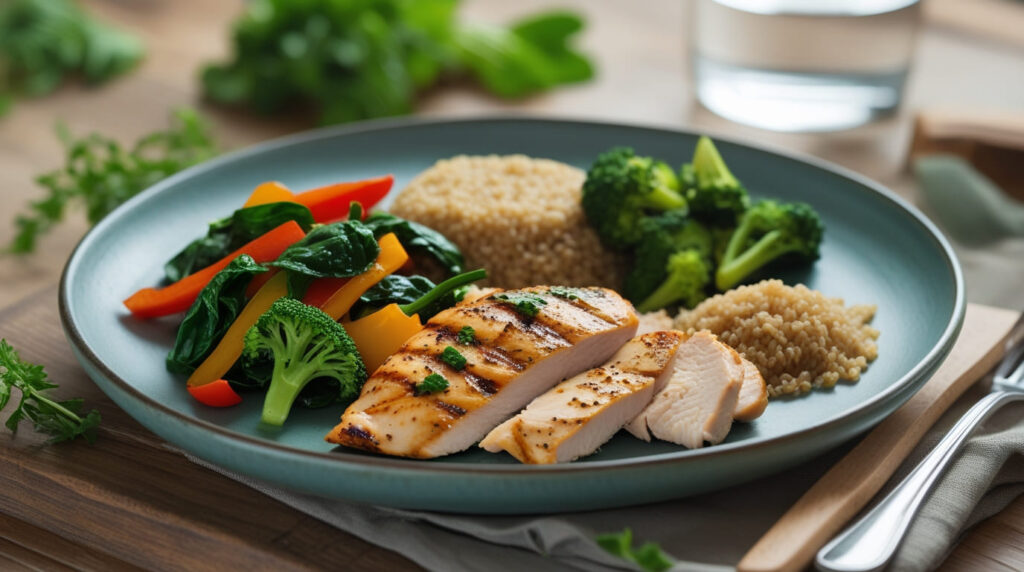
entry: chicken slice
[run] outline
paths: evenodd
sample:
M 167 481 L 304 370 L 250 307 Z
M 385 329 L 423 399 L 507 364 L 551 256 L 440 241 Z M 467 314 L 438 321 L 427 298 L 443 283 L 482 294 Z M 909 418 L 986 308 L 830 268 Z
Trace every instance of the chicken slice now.
M 768 402 L 768 395 L 766 383 L 758 368 L 751 361 L 741 357 L 742 365 L 744 374 L 742 384 L 740 388 L 736 407 L 733 414 L 734 421 L 749 422 L 759 417 L 766 409 Z
M 525 296 L 535 301 L 539 312 L 531 317 L 493 295 L 440 312 L 377 369 L 365 383 L 360 397 L 345 410 L 340 423 L 325 437 L 330 442 L 390 455 L 430 458 L 462 451 L 480 441 L 488 432 L 559 381 L 604 362 L 635 334 L 638 320 L 632 306 L 613 291 L 600 288 L 576 288 L 569 297 L 561 289 L 558 296 L 545 286 L 503 292 L 507 296 Z M 448 380 L 448 388 L 441 392 L 421 395 L 416 393 L 416 385 L 435 372 Z M 439 358 L 450 345 L 466 358 L 465 367 L 458 370 Z M 457 334 L 463 326 L 473 327 L 476 342 L 470 345 L 458 344 Z
M 650 442 L 651 436 L 691 448 L 701 448 L 705 441 L 715 445 L 725 438 L 731 426 L 744 374 L 741 357 L 731 348 L 718 341 L 716 336 L 707 332 L 698 332 L 681 345 L 668 367 L 669 377 L 667 385 L 655 395 L 650 404 L 625 427 L 637 438 Z
M 560 383 L 535 399 L 520 413 L 492 430 L 479 445 L 483 448 L 495 453 L 505 450 L 524 463 L 541 464 L 568 462 L 592 453 L 611 438 L 627 422 L 638 414 L 649 403 L 656 390 L 664 385 L 666 367 L 687 335 L 677 331 L 661 331 L 638 336 L 626 343 L 605 365 L 587 371 Z

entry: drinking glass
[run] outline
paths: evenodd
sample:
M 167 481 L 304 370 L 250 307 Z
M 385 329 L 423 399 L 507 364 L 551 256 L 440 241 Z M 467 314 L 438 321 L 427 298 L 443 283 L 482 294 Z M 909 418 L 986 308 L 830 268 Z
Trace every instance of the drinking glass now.
M 697 0 L 694 9 L 691 53 L 697 97 L 711 111 L 733 121 L 776 131 L 828 131 L 855 127 L 897 111 L 911 63 L 920 16 L 919 0 Z

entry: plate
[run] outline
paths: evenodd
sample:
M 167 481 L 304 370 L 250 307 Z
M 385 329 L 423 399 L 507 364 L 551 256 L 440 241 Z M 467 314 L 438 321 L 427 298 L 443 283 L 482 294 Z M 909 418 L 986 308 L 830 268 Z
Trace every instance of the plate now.
M 536 513 L 593 509 L 652 502 L 721 488 L 786 468 L 837 445 L 876 424 L 913 395 L 948 354 L 963 320 L 965 305 L 962 273 L 949 244 L 928 219 L 895 195 L 871 181 L 820 161 L 715 137 L 732 171 L 750 188 L 752 196 L 807 201 L 819 211 L 827 227 L 820 260 L 808 271 L 781 276 L 788 282 L 801 282 L 850 304 L 873 303 L 879 306 L 873 325 L 880 329 L 879 356 L 858 381 L 797 399 L 775 400 L 756 423 L 735 425 L 725 444 L 691 451 L 666 443 L 643 443 L 621 432 L 596 454 L 575 463 L 551 466 L 521 466 L 509 456 L 475 450 L 431 461 L 379 457 L 334 447 L 322 439 L 338 419 L 342 409 L 294 410 L 283 430 L 271 431 L 258 424 L 261 398 L 255 394 L 233 409 L 207 409 L 188 396 L 183 379 L 167 373 L 163 365 L 180 317 L 148 321 L 133 320 L 120 302 L 138 288 L 158 283 L 165 260 L 204 231 L 208 221 L 237 209 L 257 183 L 276 179 L 295 189 L 394 173 L 398 190 L 437 160 L 459 154 L 521 154 L 556 159 L 585 169 L 599 152 L 621 144 L 677 165 L 688 159 L 698 136 L 692 132 L 589 122 L 512 118 L 466 120 L 395 120 L 313 131 L 238 151 L 175 175 L 133 198 L 94 227 L 78 245 L 63 274 L 59 303 L 64 328 L 74 352 L 92 379 L 123 409 L 156 434 L 200 458 L 239 473 L 309 493 L 397 507 L 476 513 Z

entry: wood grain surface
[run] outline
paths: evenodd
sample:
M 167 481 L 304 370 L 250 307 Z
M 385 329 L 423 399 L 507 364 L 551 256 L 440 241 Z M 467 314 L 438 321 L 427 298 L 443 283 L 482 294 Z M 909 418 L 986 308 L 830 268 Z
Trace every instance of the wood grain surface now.
M 0 309 L 0 336 L 8 338 L 30 360 L 42 360 L 65 396 L 82 397 L 105 416 L 98 446 L 77 443 L 48 446 L 26 426 L 16 437 L 0 436 L 0 570 L 254 568 L 415 569 L 414 563 L 312 519 L 242 485 L 190 463 L 120 411 L 85 376 L 71 356 L 58 328 L 55 285 L 65 261 L 86 228 L 81 212 L 69 212 L 68 221 L 45 239 L 35 257 L 20 259 L 0 256 Z M 583 45 L 595 57 L 600 75 L 592 82 L 521 101 L 500 101 L 468 85 L 449 85 L 424 95 L 417 112 L 428 115 L 468 115 L 509 111 L 698 129 L 816 155 L 872 177 L 914 202 L 917 196 L 904 164 L 914 110 L 924 105 L 1024 111 L 1024 75 L 1018 73 L 1024 57 L 1018 46 L 987 36 L 963 36 L 930 25 L 923 29 L 903 111 L 893 119 L 848 132 L 829 134 L 779 134 L 733 124 L 704 110 L 692 98 L 687 54 L 689 2 L 674 0 L 563 0 L 557 4 L 579 10 L 589 18 Z M 0 245 L 13 237 L 12 217 L 29 201 L 41 197 L 33 177 L 61 165 L 64 156 L 52 127 L 61 120 L 75 133 L 96 131 L 127 141 L 166 125 L 170 109 L 184 104 L 198 107 L 211 121 L 224 149 L 236 148 L 308 127 L 301 115 L 273 119 L 257 118 L 202 103 L 195 78 L 201 62 L 222 58 L 227 51 L 227 27 L 242 5 L 239 1 L 179 0 L 82 0 L 90 10 L 137 33 L 147 45 L 147 59 L 137 71 L 95 91 L 73 84 L 44 99 L 17 102 L 0 126 Z M 947 560 L 948 567 L 958 570 L 1024 570 L 1024 500 L 1019 500 L 1002 513 L 977 527 Z M 1024 307 L 1024 291 L 997 279 L 1006 260 L 1000 253 L 1017 253 L 1005 244 L 984 250 L 958 249 L 966 269 L 969 296 L 975 301 L 1011 307 Z M 545 0 L 464 0 L 462 11 L 467 19 L 499 21 L 552 6 Z

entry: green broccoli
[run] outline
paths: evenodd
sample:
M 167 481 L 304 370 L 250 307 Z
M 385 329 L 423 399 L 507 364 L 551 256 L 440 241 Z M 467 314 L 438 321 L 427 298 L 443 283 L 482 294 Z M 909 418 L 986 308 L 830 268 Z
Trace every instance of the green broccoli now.
M 711 279 L 711 267 L 706 259 L 699 251 L 690 249 L 677 252 L 669 257 L 666 265 L 667 277 L 660 286 L 637 306 L 637 310 L 641 312 L 650 312 L 679 303 L 691 308 L 706 298 L 705 290 Z
M 273 370 L 262 410 L 262 422 L 272 425 L 282 425 L 299 393 L 312 381 L 325 378 L 337 386 L 334 401 L 350 401 L 357 396 L 367 376 L 367 372 L 354 343 L 342 326 L 321 310 L 290 298 L 284 298 L 275 302 L 247 333 L 244 339 L 243 361 L 260 362 L 269 356 L 273 361 Z
M 667 267 L 668 260 L 675 253 L 687 250 L 694 250 L 710 264 L 713 250 L 712 236 L 708 229 L 677 211 L 672 211 L 641 220 L 641 240 L 634 253 L 632 266 L 624 284 L 624 295 L 637 304 L 641 303 L 665 281 L 669 274 Z
M 740 182 L 732 175 L 711 139 L 703 135 L 697 143 L 692 163 L 683 165 L 681 175 L 684 192 L 692 216 L 706 224 L 717 226 L 735 226 L 738 218 L 749 206 L 749 198 L 746 190 Z
M 589 169 L 582 191 L 582 207 L 589 221 L 605 244 L 617 250 L 623 250 L 639 242 L 641 235 L 639 223 L 648 215 L 671 210 L 687 209 L 687 201 L 680 192 L 681 186 L 677 175 L 667 164 L 649 157 L 637 156 L 630 148 L 615 148 L 600 155 Z
M 813 208 L 805 203 L 783 203 L 771 200 L 763 200 L 754 205 L 742 216 L 736 229 L 730 239 L 721 263 L 716 272 L 716 287 L 724 292 L 772 261 L 784 256 L 790 259 L 809 262 L 818 259 L 820 252 L 820 244 L 824 229 L 820 216 Z

